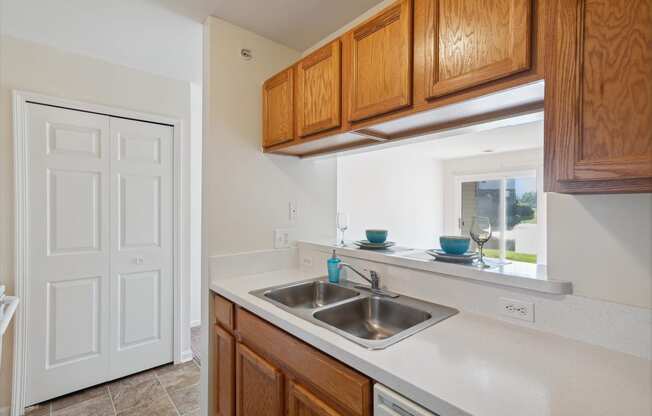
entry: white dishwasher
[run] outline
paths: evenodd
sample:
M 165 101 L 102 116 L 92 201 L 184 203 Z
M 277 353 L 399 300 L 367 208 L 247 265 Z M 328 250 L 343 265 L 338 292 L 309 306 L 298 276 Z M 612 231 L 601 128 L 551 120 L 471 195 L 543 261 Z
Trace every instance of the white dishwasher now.
M 374 416 L 438 416 L 403 397 L 389 389 L 377 383 L 374 386 Z

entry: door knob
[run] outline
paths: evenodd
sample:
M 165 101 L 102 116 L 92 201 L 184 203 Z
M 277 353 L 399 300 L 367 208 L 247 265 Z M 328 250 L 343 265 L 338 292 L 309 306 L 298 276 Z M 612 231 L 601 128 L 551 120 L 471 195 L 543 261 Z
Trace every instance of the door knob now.
M 144 260 L 145 259 L 141 256 L 136 256 L 134 260 L 135 264 L 139 265 L 143 264 Z

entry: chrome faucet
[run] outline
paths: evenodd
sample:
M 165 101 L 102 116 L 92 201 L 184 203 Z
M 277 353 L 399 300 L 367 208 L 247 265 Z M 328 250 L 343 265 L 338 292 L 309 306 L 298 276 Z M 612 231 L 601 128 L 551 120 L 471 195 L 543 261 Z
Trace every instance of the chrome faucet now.
M 380 286 L 380 278 L 377 272 L 372 270 L 368 270 L 370 277 L 369 279 L 362 273 L 354 268 L 354 267 L 347 263 L 340 263 L 338 267 L 340 270 L 346 267 L 361 277 L 365 280 L 370 283 L 370 287 L 362 286 L 354 286 L 357 288 L 371 291 L 372 293 L 383 296 L 394 298 L 398 297 L 400 295 L 381 289 Z

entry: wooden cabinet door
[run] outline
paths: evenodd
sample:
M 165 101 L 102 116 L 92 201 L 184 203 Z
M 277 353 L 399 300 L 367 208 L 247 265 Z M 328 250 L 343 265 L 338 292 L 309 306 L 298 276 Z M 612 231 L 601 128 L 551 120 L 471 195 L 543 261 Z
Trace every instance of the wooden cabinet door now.
M 294 136 L 294 79 L 293 68 L 289 68 L 266 81 L 263 86 L 263 147 L 267 147 L 289 141 L 293 140 Z
M 283 416 L 283 377 L 280 371 L 244 345 L 238 342 L 236 349 L 236 416 Z
M 341 416 L 342 414 L 336 411 L 304 387 L 294 381 L 289 382 L 288 403 L 288 416 Z
M 426 3 L 420 9 L 425 15 L 425 63 L 425 90 L 427 98 L 433 98 L 458 91 L 529 69 L 531 61 L 531 38 L 532 0 L 418 0 Z
M 300 61 L 297 65 L 297 92 L 296 96 L 297 130 L 298 136 L 303 137 L 340 126 L 341 100 L 341 62 L 340 41 L 339 39 L 323 47 Z
M 549 33 L 546 52 L 545 130 L 546 190 L 567 193 L 605 193 L 652 192 L 652 47 L 652 2 L 648 0 L 549 0 L 547 10 Z
M 214 381 L 215 379 L 215 416 L 233 416 L 235 413 L 235 341 L 233 336 L 217 325 L 215 327 L 215 342 L 214 346 L 215 368 Z
M 357 121 L 399 109 L 410 105 L 412 98 L 412 0 L 400 0 L 378 15 L 354 29 L 345 36 L 349 56 L 346 63 L 345 74 L 348 79 L 349 121 Z

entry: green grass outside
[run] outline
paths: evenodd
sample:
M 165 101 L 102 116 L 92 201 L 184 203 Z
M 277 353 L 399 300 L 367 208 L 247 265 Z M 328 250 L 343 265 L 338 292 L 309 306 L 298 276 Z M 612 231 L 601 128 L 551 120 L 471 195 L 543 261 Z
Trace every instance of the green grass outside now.
M 511 251 L 506 251 L 506 259 L 508 260 L 521 262 L 532 263 L 536 264 L 537 260 L 537 254 L 532 254 L 522 253 Z M 484 249 L 484 256 L 492 258 L 500 258 L 500 253 L 498 249 Z

